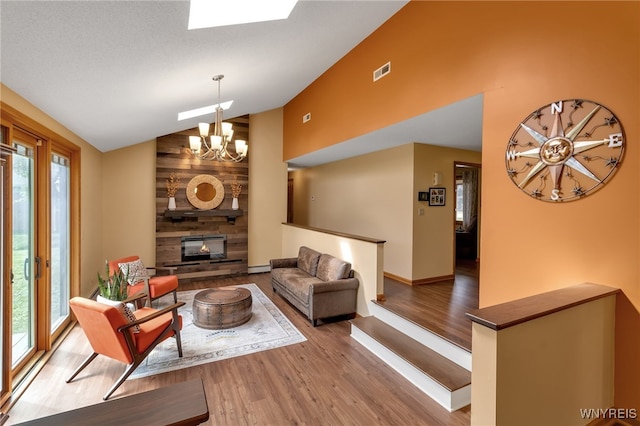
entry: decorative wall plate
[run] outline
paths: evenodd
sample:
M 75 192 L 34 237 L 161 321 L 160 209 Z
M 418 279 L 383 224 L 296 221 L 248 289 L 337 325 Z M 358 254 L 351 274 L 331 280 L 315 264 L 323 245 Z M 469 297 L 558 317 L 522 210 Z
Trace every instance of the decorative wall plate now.
M 506 169 L 509 176 L 516 186 L 529 195 L 539 200 L 551 202 L 560 202 L 580 199 L 606 184 L 620 165 L 623 156 L 625 139 L 622 125 L 614 114 L 604 106 L 588 100 L 578 99 L 569 99 L 555 102 L 535 110 L 517 126 L 508 143 L 506 151 Z
M 210 210 L 215 208 L 220 205 L 224 198 L 224 186 L 218 179 L 210 175 L 198 175 L 191 179 L 186 188 L 187 197 L 190 203 L 195 207 L 202 210 Z

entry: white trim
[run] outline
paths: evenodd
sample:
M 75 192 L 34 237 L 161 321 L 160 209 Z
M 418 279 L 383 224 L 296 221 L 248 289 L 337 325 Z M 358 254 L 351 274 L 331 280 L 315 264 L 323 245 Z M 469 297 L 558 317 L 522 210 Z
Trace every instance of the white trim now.
M 352 324 L 351 327 L 351 336 L 378 357 L 426 394 L 450 412 L 457 410 L 470 404 L 471 402 L 471 384 L 452 392 L 441 385 L 436 381 L 375 340 Z
M 259 265 L 257 266 L 249 266 L 248 269 L 248 274 L 270 272 L 271 270 L 270 265 Z
M 471 372 L 472 366 L 472 356 L 470 352 L 430 331 L 411 322 L 380 306 L 375 303 L 370 303 L 370 312 L 379 319 L 410 337 L 433 350 Z

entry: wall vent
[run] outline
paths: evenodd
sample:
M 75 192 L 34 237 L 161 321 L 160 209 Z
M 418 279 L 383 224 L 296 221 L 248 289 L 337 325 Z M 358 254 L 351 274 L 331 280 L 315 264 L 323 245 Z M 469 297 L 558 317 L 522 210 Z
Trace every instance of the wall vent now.
M 311 120 L 311 114 L 310 112 L 302 116 L 302 122 L 305 123 Z
M 391 64 L 392 63 L 388 62 L 373 72 L 373 80 L 374 82 L 381 78 L 389 73 L 390 73 L 390 68 Z

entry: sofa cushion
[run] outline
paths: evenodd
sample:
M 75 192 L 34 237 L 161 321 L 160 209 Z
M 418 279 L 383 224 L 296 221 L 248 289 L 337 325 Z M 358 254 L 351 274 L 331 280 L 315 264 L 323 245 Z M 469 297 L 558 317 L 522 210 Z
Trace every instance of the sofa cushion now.
M 299 300 L 306 306 L 309 302 L 309 294 L 311 285 L 322 282 L 319 278 L 312 276 L 297 268 L 279 268 L 271 271 L 272 279 L 280 283 L 292 295 Z
M 333 281 L 349 277 L 349 275 L 351 268 L 351 264 L 328 254 L 322 254 L 319 259 L 316 276 L 323 281 Z
M 297 265 L 298 268 L 312 276 L 316 276 L 317 269 L 318 263 L 321 253 L 318 252 L 305 246 L 301 246 L 299 250 Z

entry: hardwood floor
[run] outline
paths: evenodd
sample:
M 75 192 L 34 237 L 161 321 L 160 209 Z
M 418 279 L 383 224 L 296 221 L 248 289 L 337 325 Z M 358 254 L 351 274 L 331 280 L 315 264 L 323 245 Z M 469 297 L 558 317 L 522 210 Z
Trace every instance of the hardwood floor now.
M 468 425 L 470 421 L 470 406 L 451 414 L 350 337 L 350 323 L 346 321 L 327 322 L 315 328 L 295 309 L 271 290 L 269 273 L 217 280 L 213 283 L 195 283 L 181 286 L 180 290 L 248 283 L 255 283 L 309 340 L 302 343 L 145 378 L 126 381 L 114 394 L 112 398 L 122 397 L 199 377 L 203 378 L 210 414 L 208 425 Z M 91 351 L 82 330 L 76 326 L 43 368 L 34 381 L 11 409 L 8 425 L 79 407 L 100 403 L 103 394 L 122 372 L 124 365 L 100 356 L 70 384 L 64 381 Z
M 479 295 L 478 278 L 478 264 L 474 261 L 459 260 L 456 269 L 455 279 L 418 286 L 411 286 L 386 278 L 384 284 L 386 300 L 378 304 L 438 334 L 452 342 L 466 349 L 471 351 L 471 322 L 464 314 L 470 310 L 478 308 Z

